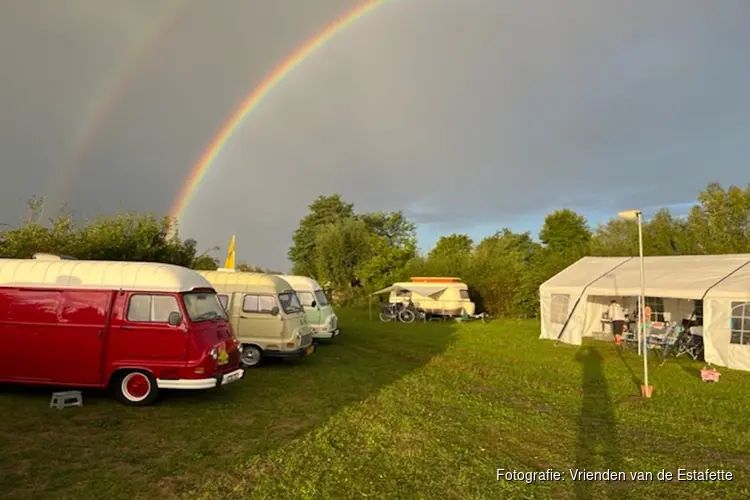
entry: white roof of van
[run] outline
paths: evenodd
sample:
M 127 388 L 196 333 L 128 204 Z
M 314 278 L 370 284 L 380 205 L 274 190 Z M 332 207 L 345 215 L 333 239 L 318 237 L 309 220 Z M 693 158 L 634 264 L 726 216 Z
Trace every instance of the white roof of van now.
M 307 291 L 314 291 L 322 289 L 319 283 L 315 280 L 309 277 L 296 275 L 276 275 L 283 279 L 295 288 Z
M 278 293 L 293 290 L 293 287 L 285 280 L 277 275 L 227 270 L 218 270 L 216 271 L 199 271 L 200 275 L 204 277 L 216 288 L 235 288 L 243 291 L 247 291 L 263 289 L 267 291 L 272 291 Z
M 184 292 L 199 288 L 212 288 L 211 284 L 196 272 L 179 266 L 159 263 L 139 262 L 97 261 L 56 259 L 0 259 L 0 286 L 14 286 L 48 288 L 104 289 L 111 290 Z

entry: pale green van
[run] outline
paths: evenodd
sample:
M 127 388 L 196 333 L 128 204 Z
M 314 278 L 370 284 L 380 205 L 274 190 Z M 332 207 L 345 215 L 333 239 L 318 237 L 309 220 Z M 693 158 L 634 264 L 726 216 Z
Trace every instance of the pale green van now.
M 297 293 L 303 306 L 312 329 L 314 338 L 319 339 L 332 339 L 340 334 L 340 329 L 338 325 L 338 319 L 332 308 L 331 304 L 321 286 L 313 279 L 305 276 L 285 275 L 278 275 L 291 285 Z
M 241 362 L 246 367 L 256 366 L 266 357 L 289 359 L 298 359 L 312 354 L 316 348 L 310 326 L 297 294 L 291 285 L 280 277 L 269 274 L 242 272 L 231 269 L 198 272 L 209 281 L 216 291 L 219 299 L 227 311 L 236 336 L 241 344 Z

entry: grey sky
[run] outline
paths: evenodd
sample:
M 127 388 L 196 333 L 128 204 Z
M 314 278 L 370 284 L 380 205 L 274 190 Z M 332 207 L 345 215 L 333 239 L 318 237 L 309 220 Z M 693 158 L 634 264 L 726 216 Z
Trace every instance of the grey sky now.
M 283 267 L 292 231 L 314 197 L 339 191 L 360 209 L 405 210 L 421 224 L 425 247 L 439 233 L 520 224 L 524 217 L 567 205 L 595 218 L 624 207 L 678 204 L 692 200 L 706 182 L 747 183 L 750 123 L 750 4 L 746 1 L 655 0 L 611 1 L 392 0 L 345 30 L 285 78 L 247 119 L 215 162 L 186 213 L 181 232 L 198 238 L 203 247 L 224 246 L 231 234 L 238 234 L 238 258 L 261 265 Z M 65 167 L 97 97 L 107 88 L 157 20 L 179 10 L 178 0 L 17 0 L 3 4 L 0 22 L 0 149 L 3 153 L 0 189 L 0 222 L 14 223 L 28 195 L 51 195 L 51 205 L 65 199 L 76 213 L 85 216 L 122 209 L 167 211 L 193 164 L 240 101 L 292 50 L 353 4 L 352 0 L 192 1 L 146 52 L 75 165 Z

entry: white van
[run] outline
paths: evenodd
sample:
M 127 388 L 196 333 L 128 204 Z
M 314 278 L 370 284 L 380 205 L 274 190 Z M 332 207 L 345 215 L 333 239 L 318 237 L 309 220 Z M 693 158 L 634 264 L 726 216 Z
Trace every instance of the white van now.
M 467 285 L 458 278 L 440 277 L 413 277 L 410 282 L 394 283 L 389 298 L 389 303 L 403 303 L 410 300 L 418 308 L 429 314 L 441 316 L 454 317 L 462 316 L 463 312 L 471 316 L 475 313 L 475 304 L 471 301 Z
M 340 330 L 338 326 L 338 319 L 331 305 L 322 288 L 317 281 L 311 278 L 303 276 L 285 275 L 278 275 L 291 285 L 297 293 L 303 306 L 312 329 L 314 338 L 319 339 L 332 339 L 340 334 Z
M 208 280 L 217 292 L 217 296 L 228 313 L 232 327 L 241 344 L 241 361 L 244 366 L 249 367 L 257 366 L 265 356 L 286 359 L 302 358 L 313 353 L 316 347 L 304 310 L 294 289 L 290 284 L 278 276 L 260 273 L 241 272 L 230 269 L 221 269 L 216 271 L 200 271 L 199 273 Z

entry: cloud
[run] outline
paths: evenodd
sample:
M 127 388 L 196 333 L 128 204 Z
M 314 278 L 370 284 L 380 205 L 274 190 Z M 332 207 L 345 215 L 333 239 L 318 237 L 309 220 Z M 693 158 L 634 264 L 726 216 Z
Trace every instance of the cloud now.
M 480 0 L 392 0 L 348 28 L 287 76 L 246 120 L 217 159 L 188 207 L 182 228 L 208 248 L 238 234 L 238 257 L 263 265 L 283 267 L 292 231 L 316 195 L 340 192 L 359 209 L 404 210 L 422 224 L 455 229 L 498 224 L 566 206 L 594 213 L 634 206 L 668 205 L 690 201 L 708 181 L 747 182 L 740 174 L 747 163 L 746 137 L 750 129 L 750 72 L 741 49 L 750 45 L 750 7 L 743 1 L 708 4 L 697 0 L 606 2 L 592 0 L 561 4 Z M 281 59 L 354 2 L 281 0 L 259 4 L 238 1 L 206 4 L 196 1 L 173 32 L 154 47 L 82 162 L 68 199 L 77 212 L 89 215 L 122 207 L 166 211 L 196 159 L 237 105 Z M 0 85 L 0 109 L 11 110 L 12 121 L 0 124 L 0 145 L 10 180 L 0 184 L 0 213 L 14 213 L 20 193 L 38 194 L 39 179 L 54 175 L 67 154 L 88 95 L 112 70 L 116 54 L 125 53 L 151 8 L 145 2 L 115 27 L 104 7 L 88 11 L 83 5 L 115 5 L 121 2 L 77 0 L 62 18 L 15 16 L 16 32 L 6 31 L 7 17 L 0 20 L 0 63 L 14 62 L 13 85 Z M 23 35 L 23 22 L 36 22 L 36 35 Z M 42 54 L 50 65 L 22 65 Z M 62 52 L 78 55 L 66 67 Z

